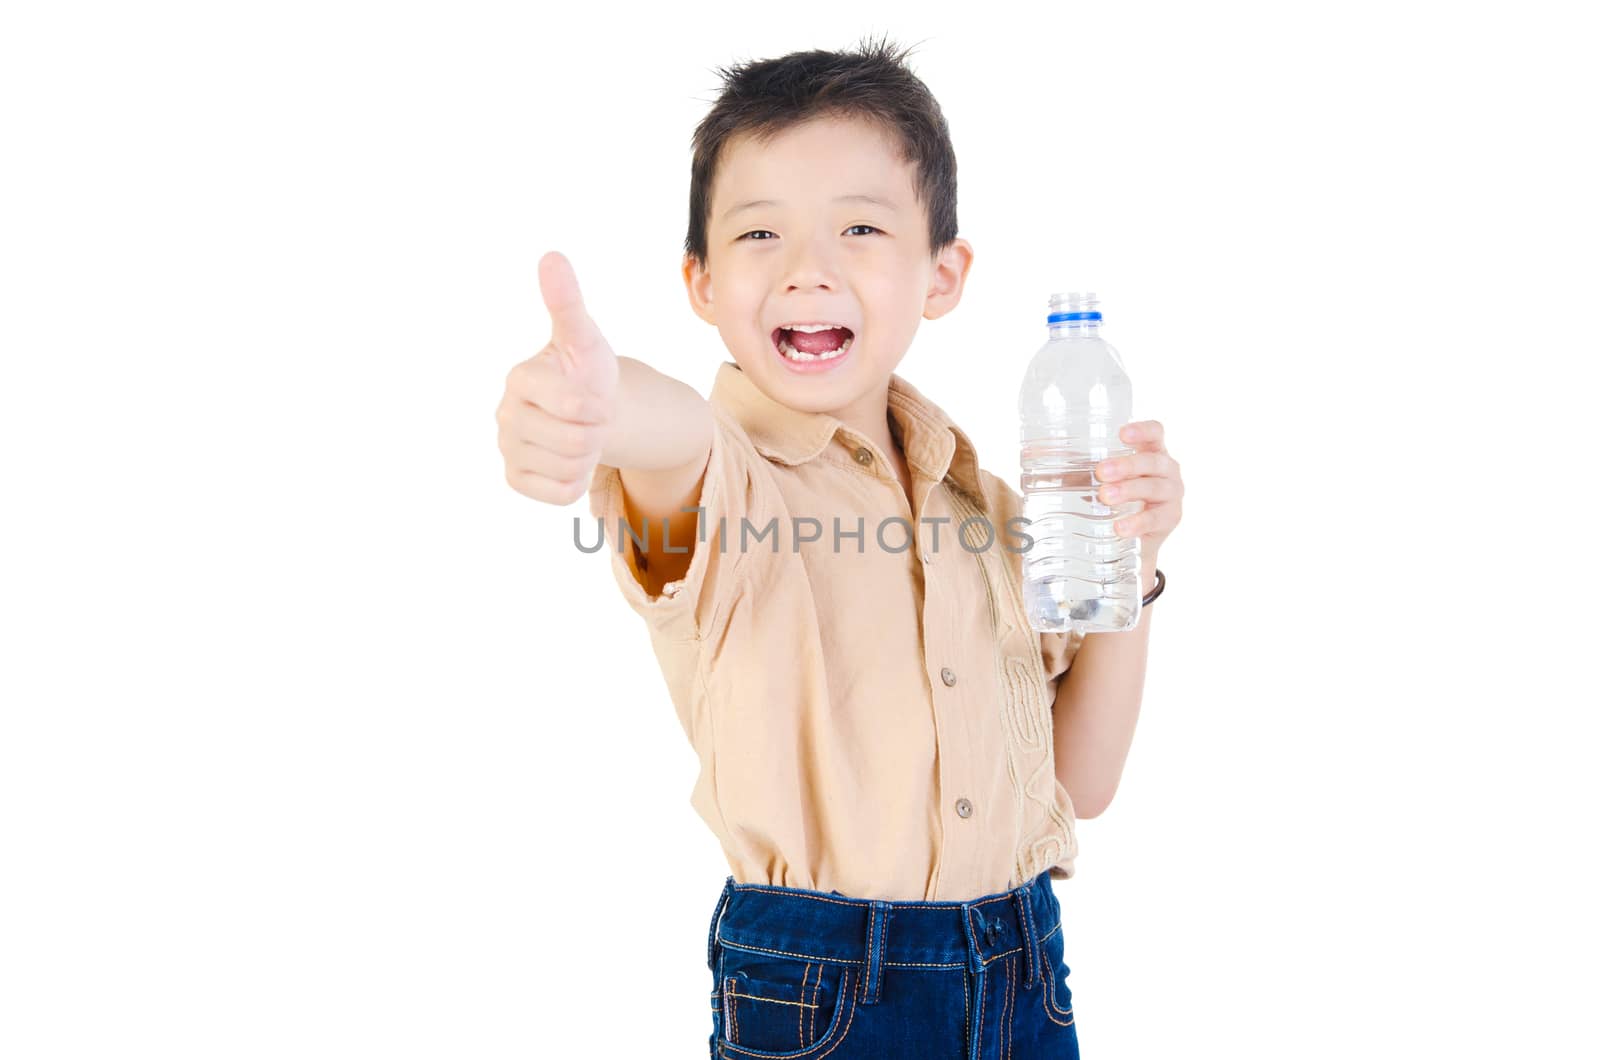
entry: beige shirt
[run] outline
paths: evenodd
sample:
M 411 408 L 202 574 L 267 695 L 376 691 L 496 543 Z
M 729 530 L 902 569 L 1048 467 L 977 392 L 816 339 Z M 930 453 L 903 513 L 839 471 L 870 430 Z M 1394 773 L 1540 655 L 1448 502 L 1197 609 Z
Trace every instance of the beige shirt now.
M 644 589 L 636 543 L 625 527 L 620 471 L 602 463 L 590 483 L 590 511 L 601 519 L 616 581 L 647 627 L 675 709 L 700 761 L 691 803 L 720 841 L 736 882 L 769 884 L 890 900 L 965 900 L 1016 886 L 1048 868 L 1055 880 L 1071 877 L 1076 849 L 1073 808 L 1054 771 L 1052 705 L 1058 682 L 1083 640 L 1080 633 L 1039 633 L 1028 626 L 1021 596 L 1021 496 L 981 467 L 967 435 L 897 373 L 890 378 L 888 411 L 914 480 L 911 498 L 876 444 L 831 415 L 794 410 L 765 395 L 732 361 L 720 364 L 710 397 L 716 427 L 700 501 L 704 511 L 688 573 L 653 597 Z M 650 527 L 650 548 L 661 548 L 660 528 Z M 964 546 L 955 529 L 968 519 Z

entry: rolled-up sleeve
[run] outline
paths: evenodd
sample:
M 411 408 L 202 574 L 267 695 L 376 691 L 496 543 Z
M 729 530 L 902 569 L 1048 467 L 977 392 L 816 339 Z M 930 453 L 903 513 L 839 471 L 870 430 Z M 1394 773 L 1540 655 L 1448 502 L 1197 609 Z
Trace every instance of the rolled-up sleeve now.
M 1083 633 L 1074 630 L 1062 632 L 1040 632 L 1041 653 L 1046 680 L 1053 683 L 1066 674 L 1085 637 Z
M 734 591 L 741 554 L 736 550 L 741 520 L 753 517 L 757 502 L 752 460 L 758 457 L 743 431 L 713 404 L 714 430 L 699 496 L 688 508 L 701 507 L 690 565 L 682 578 L 665 584 L 656 596 L 646 590 L 638 546 L 628 529 L 620 469 L 603 463 L 596 466 L 588 493 L 590 513 L 600 521 L 604 549 L 610 553 L 612 573 L 627 602 L 655 633 L 674 640 L 701 640 L 710 632 Z M 661 548 L 660 527 L 650 525 L 646 548 Z M 673 550 L 689 547 L 674 540 Z

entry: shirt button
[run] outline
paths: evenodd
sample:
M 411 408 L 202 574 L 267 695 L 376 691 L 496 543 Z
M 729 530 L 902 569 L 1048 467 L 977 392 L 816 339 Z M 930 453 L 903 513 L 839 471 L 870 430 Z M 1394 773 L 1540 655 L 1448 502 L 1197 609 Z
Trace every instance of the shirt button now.
M 853 455 L 857 462 L 863 465 L 871 464 L 872 459 L 872 455 L 869 449 L 863 446 L 855 449 Z
M 942 679 L 947 686 L 953 686 L 956 682 L 956 676 L 953 670 L 947 667 L 941 670 L 941 675 Z
M 961 798 L 956 801 L 955 806 L 957 814 L 962 818 L 967 818 L 971 816 L 972 810 L 972 804 L 967 798 Z

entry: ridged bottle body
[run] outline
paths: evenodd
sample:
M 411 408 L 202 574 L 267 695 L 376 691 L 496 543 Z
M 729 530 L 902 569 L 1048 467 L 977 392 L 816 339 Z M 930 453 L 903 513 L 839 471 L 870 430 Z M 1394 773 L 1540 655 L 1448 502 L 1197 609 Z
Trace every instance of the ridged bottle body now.
M 1019 395 L 1023 510 L 1032 544 L 1023 555 L 1023 596 L 1032 628 L 1042 632 L 1121 632 L 1136 628 L 1141 610 L 1139 538 L 1117 536 L 1112 524 L 1144 509 L 1138 499 L 1107 506 L 1097 498 L 1102 484 L 1093 470 L 1101 461 L 1134 453 L 1118 436 L 1132 416 L 1132 386 L 1117 351 L 1100 337 L 1100 315 L 1094 294 L 1056 294 L 1050 299 L 1049 338 L 1030 361 Z

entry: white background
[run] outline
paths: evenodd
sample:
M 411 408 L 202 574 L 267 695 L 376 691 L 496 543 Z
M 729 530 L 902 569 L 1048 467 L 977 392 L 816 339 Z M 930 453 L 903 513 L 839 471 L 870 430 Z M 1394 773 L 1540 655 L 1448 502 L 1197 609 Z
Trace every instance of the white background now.
M 506 371 L 550 337 L 534 267 L 545 251 L 563 250 L 612 346 L 708 391 L 726 349 L 689 308 L 678 271 L 687 214 L 690 132 L 718 90 L 715 66 L 889 32 L 942 103 L 960 160 L 960 229 L 977 253 L 962 306 L 921 329 L 900 370 L 971 431 L 986 465 L 1015 482 L 1015 391 L 1053 289 L 1092 284 L 1135 384 L 1135 417 L 1161 419 L 1187 485 L 1183 521 L 1166 546 L 1140 728 L 1114 805 L 1081 827 L 1077 877 L 1059 884 L 1080 1038 L 1086 1057 L 1579 1056 L 1594 1053 L 1594 747 L 1591 368 L 1597 350 L 1593 39 L 1570 4 L 1067 4 L 1039 13 L 986 4 L 933 17 L 922 4 L 652 7 L 423 4 L 14 4 L 0 18 L 0 444 L 4 497 L 0 611 L 0 1053 L 8 1057 L 704 1057 L 710 1025 L 705 935 L 727 864 L 688 800 L 697 767 L 645 638 L 601 557 L 572 548 L 572 520 L 588 508 L 539 506 L 505 486 L 493 415 Z

